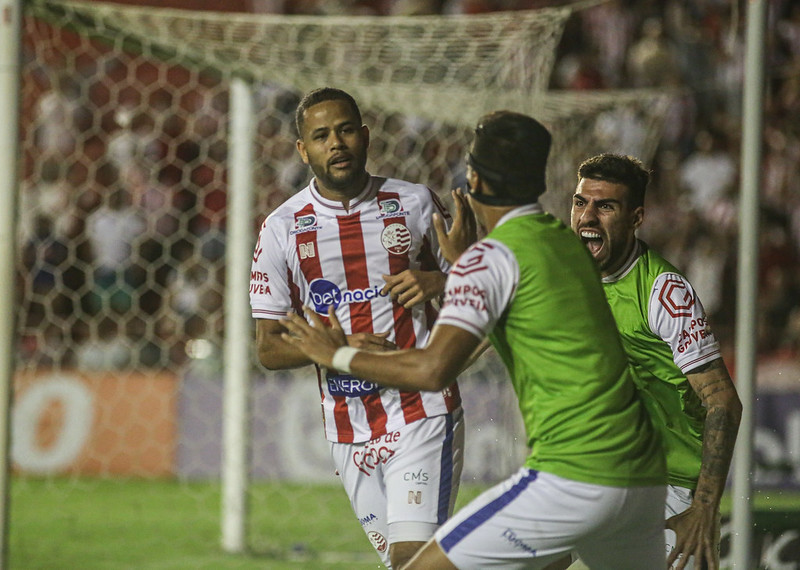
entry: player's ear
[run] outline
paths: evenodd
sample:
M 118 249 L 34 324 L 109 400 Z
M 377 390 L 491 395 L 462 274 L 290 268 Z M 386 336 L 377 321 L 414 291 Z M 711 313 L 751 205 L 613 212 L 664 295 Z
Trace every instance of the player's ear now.
M 644 220 L 644 207 L 640 206 L 633 210 L 632 214 L 632 225 L 634 230 L 637 230 L 642 224 Z
M 468 166 L 466 172 L 466 179 L 467 193 L 470 194 L 474 193 L 479 194 L 482 192 L 482 181 L 476 171 L 472 168 Z
M 305 164 L 309 164 L 307 150 L 306 152 L 305 145 L 302 139 L 296 139 L 296 148 L 302 159 Z
M 369 147 L 370 138 L 370 134 L 369 129 L 366 124 L 361 126 L 362 134 L 362 135 L 364 139 L 365 147 Z
M 488 182 L 478 173 L 473 170 L 473 182 L 474 180 L 473 188 L 476 194 L 480 195 L 497 196 L 494 190 Z

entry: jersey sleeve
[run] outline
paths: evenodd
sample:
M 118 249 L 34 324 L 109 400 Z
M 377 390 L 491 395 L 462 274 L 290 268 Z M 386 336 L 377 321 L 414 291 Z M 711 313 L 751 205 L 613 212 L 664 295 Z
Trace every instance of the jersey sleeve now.
M 288 280 L 289 271 L 285 256 L 286 244 L 286 238 L 280 239 L 280 233 L 273 218 L 268 217 L 261 228 L 255 248 L 251 267 L 250 286 L 250 301 L 253 318 L 280 319 L 291 309 L 292 305 L 291 295 Z
M 648 310 L 649 325 L 652 331 L 667 343 L 672 349 L 674 362 L 684 374 L 699 366 L 720 357 L 719 344 L 708 323 L 705 311 L 697 295 L 685 277 L 676 273 L 663 273 L 656 278 L 650 296 Z
M 474 245 L 462 254 L 450 272 L 445 287 L 445 299 L 436 325 L 446 324 L 466 330 L 481 339 L 491 331 L 500 317 L 513 299 L 519 279 L 519 266 L 512 252 L 503 244 L 494 240 L 484 240 Z

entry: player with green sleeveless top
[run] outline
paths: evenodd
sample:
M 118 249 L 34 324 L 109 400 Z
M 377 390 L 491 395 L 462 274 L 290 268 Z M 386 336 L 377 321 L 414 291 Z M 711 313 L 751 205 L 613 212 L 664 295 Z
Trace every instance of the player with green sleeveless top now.
M 525 466 L 575 480 L 610 485 L 659 482 L 652 453 L 643 453 L 641 438 L 631 437 L 631 432 L 646 433 L 650 428 L 647 418 L 638 406 L 627 405 L 634 397 L 633 378 L 617 335 L 608 333 L 616 326 L 597 282 L 597 270 L 586 263 L 586 253 L 566 226 L 549 214 L 528 207 L 525 215 L 510 217 L 487 235 L 490 244 L 507 247 L 518 266 L 518 282 L 511 302 L 500 324 L 489 335 L 493 345 L 509 370 L 513 370 L 512 382 L 520 402 L 531 451 Z M 639 456 L 638 464 L 630 470 L 620 469 L 627 459 Z M 438 324 L 450 323 L 448 315 L 444 313 Z
M 405 568 L 544 568 L 574 549 L 594 570 L 633 570 L 665 568 L 663 521 L 666 477 L 664 451 L 635 383 L 634 372 L 626 357 L 593 260 L 569 228 L 542 209 L 537 197 L 545 190 L 545 168 L 551 140 L 548 130 L 530 116 L 501 110 L 483 117 L 478 126 L 467 157 L 468 197 L 455 192 L 455 218 L 449 232 L 440 220 L 434 220 L 441 249 L 447 260 L 456 261 L 448 275 L 444 304 L 425 348 L 385 352 L 370 352 L 348 347 L 334 311 L 329 311 L 329 328 L 313 310 L 307 309 L 304 317 L 291 313 L 282 322 L 288 331 L 283 337 L 320 365 L 399 389 L 442 390 L 451 384 L 487 335 L 505 363 L 515 390 L 531 451 L 522 469 L 478 497 L 443 525 Z M 472 245 L 470 208 L 489 235 Z
M 635 236 L 644 218 L 644 198 L 650 174 L 634 157 L 606 153 L 587 159 L 578 168 L 578 184 L 572 200 L 571 225 L 595 259 L 601 272 L 604 291 L 616 320 L 625 350 L 636 370 L 641 392 L 665 445 L 669 482 L 666 510 L 668 564 L 677 563 L 677 569 L 718 569 L 719 505 L 725 485 L 741 416 L 741 404 L 700 300 L 687 279 L 673 266 Z

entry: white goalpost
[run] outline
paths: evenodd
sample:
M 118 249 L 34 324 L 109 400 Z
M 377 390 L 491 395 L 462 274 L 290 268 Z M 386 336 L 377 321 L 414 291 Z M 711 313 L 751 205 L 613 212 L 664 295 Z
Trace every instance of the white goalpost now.
M 223 495 L 221 524 L 222 546 L 228 552 L 242 552 L 246 549 L 247 493 L 249 474 L 248 449 L 247 445 L 250 421 L 250 391 L 252 331 L 248 295 L 251 255 L 247 247 L 252 241 L 248 224 L 230 224 L 228 231 L 229 243 L 233 246 L 227 250 L 226 295 L 226 317 L 229 323 L 225 335 L 224 413 L 223 418 L 224 432 L 222 485 Z M 231 84 L 231 118 L 229 211 L 233 219 L 247 220 L 252 210 L 254 181 L 252 171 L 254 155 L 253 144 L 253 95 L 248 84 L 240 78 L 233 78 Z
M 756 310 L 758 263 L 758 242 L 759 192 L 761 172 L 761 149 L 763 133 L 763 113 L 766 12 L 766 3 L 762 0 L 748 2 L 747 17 L 745 90 L 743 99 L 742 176 L 741 180 L 737 286 L 739 292 L 736 316 L 736 342 L 737 368 L 736 383 L 743 406 L 742 418 L 732 465 L 733 495 L 732 526 L 733 531 L 732 554 L 734 568 L 747 569 L 752 559 L 753 525 L 752 484 L 754 430 L 755 422 L 754 411 L 756 364 L 756 351 L 753 331 L 756 326 Z
M 16 327 L 13 283 L 14 279 L 16 251 L 15 246 L 16 214 L 18 182 L 17 170 L 19 132 L 17 120 L 4 120 L 0 125 L 0 167 L 5 174 L 0 181 L 0 239 L 4 245 L 0 250 L 0 288 L 3 301 L 2 313 L 5 317 L 0 325 L 0 443 L 2 450 L 0 461 L 0 568 L 5 568 L 8 560 L 9 482 L 11 470 L 9 449 L 10 445 L 10 413 Z M 20 24 L 21 13 L 19 0 L 1 0 L 0 13 L 4 16 L 0 22 L 0 83 L 4 87 L 0 92 L 0 112 L 6 118 L 14 118 L 19 116 Z

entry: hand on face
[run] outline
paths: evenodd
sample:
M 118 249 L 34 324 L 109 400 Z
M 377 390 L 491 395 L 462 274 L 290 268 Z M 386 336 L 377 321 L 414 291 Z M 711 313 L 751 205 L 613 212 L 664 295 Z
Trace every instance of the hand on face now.
M 433 214 L 433 221 L 442 254 L 448 262 L 452 265 L 465 250 L 477 240 L 477 221 L 466 197 L 460 190 L 452 190 L 451 194 L 453 198 L 455 207 L 453 221 L 449 231 L 446 227 L 444 221 L 439 214 Z

